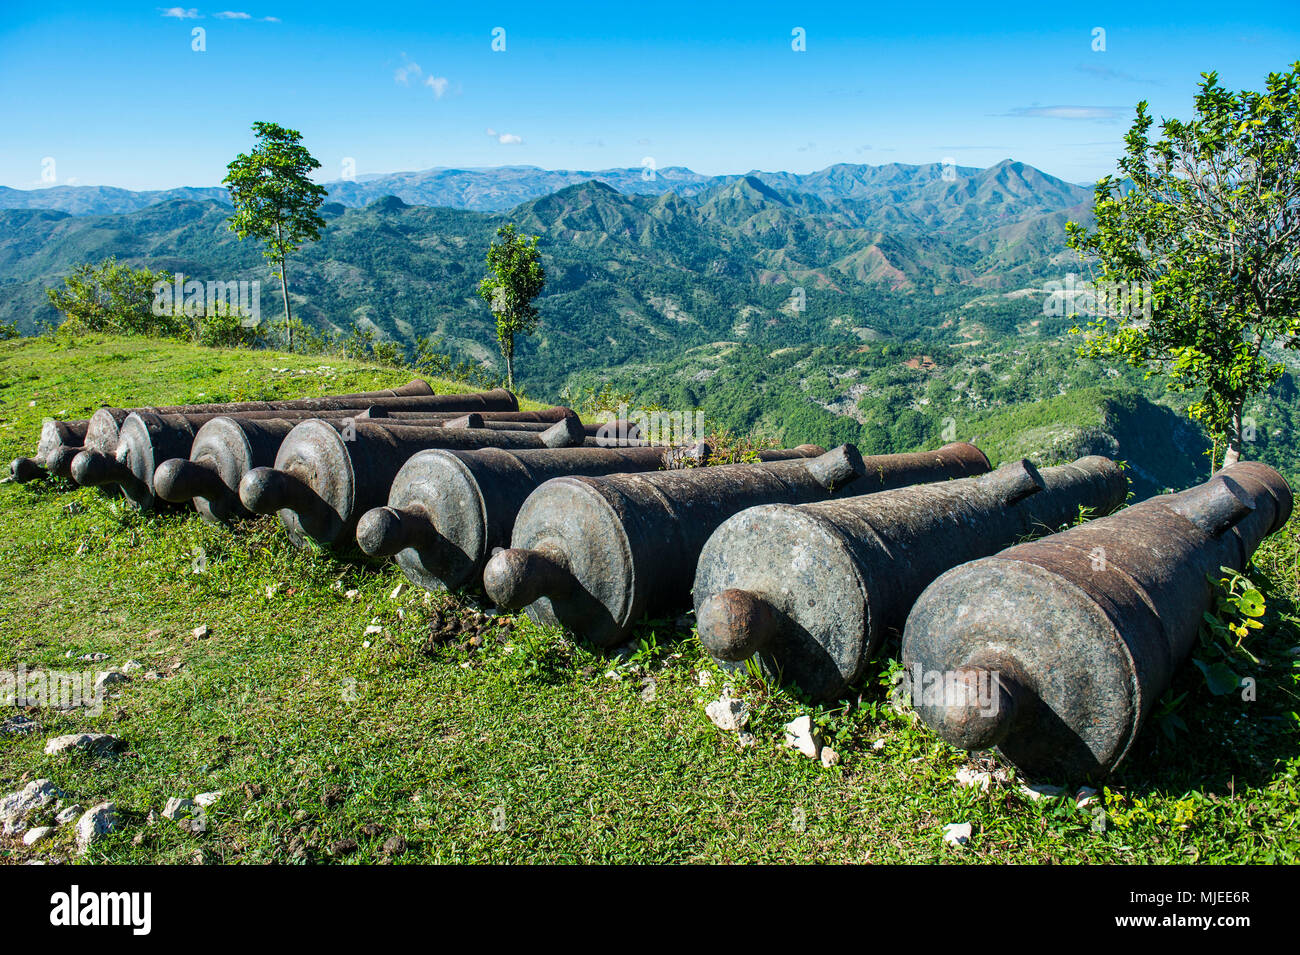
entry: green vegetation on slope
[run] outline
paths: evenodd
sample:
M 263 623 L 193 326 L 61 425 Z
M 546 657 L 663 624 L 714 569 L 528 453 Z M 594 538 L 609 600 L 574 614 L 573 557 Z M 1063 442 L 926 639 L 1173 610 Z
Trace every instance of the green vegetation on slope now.
M 1294 645 L 1299 537 L 1293 530 L 1265 546 L 1255 576 L 1269 596 L 1265 628 L 1250 644 L 1263 662 L 1247 671 L 1258 680 L 1258 701 L 1209 696 L 1198 673 L 1185 671 L 1174 691 L 1187 729 L 1168 738 L 1153 724 L 1103 795 L 1106 821 L 1068 797 L 1032 801 L 1011 784 L 995 783 L 989 792 L 957 787 L 952 776 L 966 759 L 887 704 L 890 660 L 859 696 L 836 707 L 813 708 L 749 682 L 735 688 L 754 704 L 755 748 L 742 748 L 706 720 L 702 706 L 719 694 L 720 680 L 694 636 L 666 621 L 648 622 L 624 657 L 601 656 L 520 618 L 478 616 L 471 595 L 425 597 L 418 590 L 390 596 L 401 578 L 397 570 L 291 549 L 274 519 L 259 520 L 235 532 L 203 524 L 194 513 L 145 516 L 89 489 L 10 484 L 0 487 L 0 669 L 143 666 L 111 696 L 101 716 L 42 708 L 23 714 L 41 724 L 33 735 L 0 735 L 0 793 L 44 776 L 84 807 L 112 798 L 124 823 L 83 858 L 95 862 L 207 862 L 426 861 L 1296 862 L 1299 843 L 1297 707 L 1300 680 L 1286 649 Z M 44 339 L 0 343 L 0 454 L 28 453 L 45 414 L 81 414 L 100 403 L 166 403 L 384 387 L 403 380 L 403 373 L 339 359 L 320 369 L 316 359 L 126 339 L 81 339 L 70 344 Z M 781 725 L 803 712 L 812 712 L 843 761 L 828 769 L 781 746 Z M 111 732 L 127 745 L 111 757 L 42 755 L 46 738 L 79 731 Z M 165 820 L 148 823 L 169 797 L 222 790 L 196 834 Z M 0 839 L 0 861 L 74 857 L 67 828 L 35 847 Z M 974 839 L 961 851 L 943 847 L 942 826 L 972 822 Z M 90 652 L 109 655 L 98 665 L 78 661 Z

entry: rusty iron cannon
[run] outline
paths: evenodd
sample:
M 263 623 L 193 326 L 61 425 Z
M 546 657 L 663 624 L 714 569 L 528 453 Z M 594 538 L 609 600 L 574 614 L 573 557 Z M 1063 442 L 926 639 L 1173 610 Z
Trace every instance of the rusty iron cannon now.
M 486 428 L 496 430 L 515 430 L 538 431 L 544 430 L 552 421 L 529 422 L 510 420 L 496 420 L 486 419 L 481 413 L 471 413 L 443 422 L 443 426 L 450 428 Z M 641 437 L 639 429 L 634 423 L 624 420 L 605 424 L 581 424 L 588 437 L 607 439 L 608 443 L 613 447 L 619 441 L 637 440 Z
M 709 535 L 726 519 L 747 508 L 770 503 L 800 504 L 885 487 L 893 475 L 886 456 L 866 460 L 849 444 L 818 456 L 793 460 L 602 477 L 555 478 L 540 486 L 524 503 L 515 521 L 510 548 L 491 557 L 482 577 L 487 595 L 505 610 L 524 609 L 538 623 L 563 626 L 599 646 L 614 646 L 628 638 L 632 625 L 647 613 L 669 613 L 688 607 L 696 560 Z M 987 469 L 987 461 L 973 448 L 980 461 L 968 465 Z
M 365 513 L 358 524 L 356 535 L 360 549 L 372 556 L 394 556 L 410 581 L 427 589 L 450 589 L 478 579 L 493 550 L 509 546 L 516 517 L 528 496 L 548 479 L 566 476 L 591 476 L 650 471 L 705 462 L 710 448 L 703 444 L 667 451 L 662 448 L 579 448 L 545 451 L 514 451 L 492 448 L 470 451 L 424 450 L 407 461 L 393 482 L 386 505 Z M 764 460 L 781 460 L 824 453 L 822 447 L 808 446 L 793 450 L 763 452 Z
M 146 411 L 129 414 L 119 430 L 118 444 L 111 452 L 88 448 L 76 455 L 71 466 L 72 477 L 78 484 L 93 486 L 120 485 L 128 499 L 142 509 L 158 503 L 153 480 L 160 465 L 172 459 L 188 458 L 198 429 L 220 415 L 200 414 L 180 414 L 158 415 Z M 336 430 L 353 433 L 357 424 L 369 421 L 369 412 L 377 410 L 382 416 L 388 412 L 383 408 L 348 413 L 327 419 Z M 576 426 L 576 416 L 571 416 L 552 426 L 548 441 L 571 443 Z M 387 426 L 402 434 L 439 426 L 420 420 L 404 420 L 400 422 L 388 422 Z M 311 411 L 287 411 L 279 413 L 298 423 L 316 418 Z M 475 437 L 486 432 L 473 432 L 463 446 L 478 446 Z M 247 417 L 238 420 L 276 420 Z M 260 415 L 266 412 L 253 412 L 249 415 Z
M 942 572 L 962 562 L 991 554 L 1030 535 L 1050 533 L 1077 518 L 1081 508 L 1107 513 L 1124 503 L 1127 485 L 1119 466 L 1106 458 L 1092 457 L 1040 472 L 1024 460 L 980 476 L 905 487 L 833 501 L 794 506 L 775 504 L 741 512 L 717 529 L 700 554 L 694 588 L 697 625 L 703 646 L 724 666 L 753 658 L 770 677 L 796 685 L 811 699 L 834 700 L 859 681 L 887 630 L 901 628 L 914 599 Z M 933 454 L 942 456 L 964 446 L 951 445 Z
M 307 417 L 318 417 L 306 411 L 298 418 L 287 412 L 281 418 L 265 418 L 267 413 L 211 417 L 187 416 L 191 423 L 203 422 L 194 435 L 188 458 L 173 458 L 162 462 L 154 474 L 154 494 L 166 502 L 179 503 L 191 501 L 204 519 L 216 522 L 229 522 L 251 516 L 239 499 L 239 483 L 245 474 L 256 468 L 273 466 L 281 442 L 295 426 Z M 382 408 L 370 408 L 360 414 L 352 412 L 331 412 L 318 416 L 348 438 L 348 431 L 356 421 L 372 421 L 401 426 L 415 425 L 448 427 L 467 418 L 446 419 L 418 417 L 416 413 L 388 412 Z M 548 413 L 560 410 L 566 413 L 546 421 L 491 421 L 491 430 L 525 430 L 538 433 L 555 428 L 557 422 L 573 420 L 573 428 L 581 424 L 569 409 L 548 409 Z M 473 419 L 487 425 L 476 412 Z M 572 431 L 561 431 L 567 441 Z
M 528 421 L 556 420 L 545 416 L 549 412 L 570 413 L 568 409 L 548 409 L 543 412 L 519 412 L 517 398 L 505 389 L 461 395 L 434 395 L 431 386 L 421 378 L 397 388 L 350 394 L 301 399 L 99 409 L 91 419 L 80 421 L 45 420 L 36 452 L 32 458 L 16 458 L 10 465 L 10 476 L 20 482 L 34 479 L 48 471 L 68 478 L 72 457 L 87 448 L 111 452 L 116 446 L 120 426 L 132 411 L 160 414 L 191 414 L 224 415 L 261 413 L 268 417 L 284 411 L 315 412 L 386 407 L 402 409 L 401 414 L 445 415 L 452 419 L 468 412 L 486 413 L 494 417 L 512 415 Z
M 388 425 L 357 421 L 348 437 L 324 421 L 310 420 L 299 423 L 283 438 L 271 467 L 254 467 L 239 482 L 239 497 L 245 509 L 256 514 L 278 513 L 294 544 L 305 547 L 310 540 L 326 546 L 345 547 L 354 542 L 356 522 L 366 511 L 385 504 L 393 481 L 403 465 L 418 452 L 433 448 L 471 450 L 480 448 L 535 449 L 571 447 L 587 440 L 575 416 L 568 416 L 542 433 L 472 429 L 449 429 L 435 425 Z
M 10 464 L 10 478 L 19 483 L 25 483 L 49 473 L 67 477 L 64 461 L 70 461 L 69 457 L 60 453 L 61 449 L 82 446 L 89 420 L 62 421 L 47 417 L 43 422 L 41 433 L 36 450 L 32 457 L 19 457 Z
M 903 663 L 917 713 L 943 739 L 968 751 L 995 747 L 1022 772 L 1040 778 L 1097 778 L 1113 770 L 1130 750 L 1144 722 L 1195 645 L 1203 613 L 1213 605 L 1213 583 L 1223 566 L 1243 571 L 1260 541 L 1286 524 L 1292 509 L 1292 493 L 1282 476 L 1262 463 L 1244 462 L 1226 468 L 1208 482 L 1183 492 L 1149 499 L 1110 516 L 956 567 L 935 580 L 921 595 L 907 619 L 903 642 Z
M 446 419 L 458 417 L 484 402 L 501 410 L 487 413 L 527 416 L 522 420 L 545 420 L 533 418 L 536 413 L 518 412 L 516 396 L 504 389 L 467 395 L 442 395 L 399 393 L 363 393 L 352 395 L 270 401 L 125 409 L 109 407 L 99 408 L 89 420 L 82 450 L 93 450 L 111 454 L 116 450 L 121 425 L 132 411 L 167 416 L 173 415 L 204 416 L 203 421 L 222 415 L 246 417 L 303 417 L 332 416 L 339 413 L 349 416 L 368 409 L 369 416 L 393 416 Z M 566 415 L 573 413 L 568 409 L 561 409 Z

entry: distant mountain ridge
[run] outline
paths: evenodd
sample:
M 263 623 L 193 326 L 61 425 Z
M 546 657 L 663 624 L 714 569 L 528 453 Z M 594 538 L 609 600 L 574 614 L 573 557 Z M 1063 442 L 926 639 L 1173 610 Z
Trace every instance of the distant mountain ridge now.
M 616 168 L 592 171 L 548 170 L 530 166 L 443 168 L 367 176 L 358 179 L 327 182 L 331 201 L 353 208 L 365 207 L 385 195 L 395 195 L 410 205 L 434 206 L 485 212 L 501 212 L 576 184 L 599 181 L 626 195 L 661 195 L 669 192 L 691 199 L 744 178 L 758 182 L 782 194 L 809 194 L 828 201 L 842 200 L 881 208 L 901 201 L 943 204 L 975 179 L 988 183 L 990 170 L 1000 170 L 1004 190 L 1019 187 L 1060 208 L 1088 201 L 1090 191 L 1009 159 L 985 170 L 958 166 L 889 164 L 880 166 L 839 164 L 809 174 L 753 171 L 742 174 L 705 176 L 684 167 L 646 168 Z M 0 209 L 44 208 L 82 215 L 126 213 L 172 199 L 210 200 L 229 204 L 228 194 L 223 187 L 188 187 L 138 192 L 113 187 L 58 185 L 31 191 L 0 187 Z M 966 195 L 967 200 L 981 200 L 980 195 Z
M 961 343 L 1038 328 L 1041 282 L 1065 275 L 1063 221 L 1088 218 L 1086 191 L 1009 160 L 984 170 L 957 167 L 835 167 L 805 176 L 757 173 L 693 183 L 696 192 L 627 193 L 602 180 L 585 180 L 521 203 L 503 214 L 418 204 L 386 192 L 362 209 L 331 200 L 321 209 L 329 227 L 292 258 L 294 314 L 322 330 L 348 330 L 355 322 L 397 342 L 436 332 L 458 355 L 491 364 L 497 359 L 492 320 L 475 289 L 494 230 L 508 220 L 537 235 L 548 275 L 539 334 L 521 344 L 521 368 L 531 387 L 558 390 L 575 371 L 670 355 L 679 349 L 726 339 L 776 347 L 797 343 L 857 347 L 864 342 L 932 336 Z M 278 291 L 255 242 L 239 242 L 227 227 L 228 204 L 174 198 L 123 214 L 81 215 L 45 209 L 0 209 L 0 320 L 16 322 L 24 332 L 58 320 L 44 293 L 77 265 L 114 255 L 127 262 L 203 279 L 262 280 L 262 316 L 279 314 Z

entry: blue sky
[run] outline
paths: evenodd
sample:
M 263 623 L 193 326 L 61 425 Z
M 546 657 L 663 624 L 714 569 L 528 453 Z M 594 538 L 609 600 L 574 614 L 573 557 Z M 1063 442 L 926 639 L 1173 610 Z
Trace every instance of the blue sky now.
M 0 185 L 40 187 L 44 159 L 56 182 L 146 188 L 219 184 L 228 160 L 251 144 L 250 123 L 268 119 L 298 129 L 323 166 L 320 179 L 338 179 L 349 157 L 360 175 L 443 166 L 533 165 L 576 170 L 640 165 L 645 157 L 711 174 L 761 169 L 806 172 L 839 162 L 870 163 L 951 161 L 981 167 L 1011 156 L 1071 181 L 1090 181 L 1112 169 L 1135 102 L 1146 98 L 1157 115 L 1188 115 L 1199 72 L 1214 69 L 1229 87 L 1261 89 L 1265 75 L 1300 58 L 1300 7 L 1296 3 L 1050 4 L 835 3 L 684 4 L 635 2 L 591 4 L 348 3 L 220 0 L 230 6 L 144 3 L 7 0 L 0 32 Z M 505 29 L 505 51 L 492 51 L 493 29 Z M 791 49 L 794 28 L 804 29 L 806 50 Z M 1094 28 L 1104 29 L 1105 51 L 1094 51 Z M 192 50 L 194 29 L 204 30 L 204 51 Z

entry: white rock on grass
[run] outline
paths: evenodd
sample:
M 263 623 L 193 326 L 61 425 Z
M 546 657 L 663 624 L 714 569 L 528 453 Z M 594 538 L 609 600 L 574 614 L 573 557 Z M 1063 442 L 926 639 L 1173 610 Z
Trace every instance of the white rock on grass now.
M 968 823 L 952 823 L 944 826 L 943 833 L 943 839 L 946 844 L 961 847 L 968 843 L 972 834 L 972 826 Z
M 959 786 L 969 788 L 976 788 L 987 792 L 990 788 L 992 781 L 992 774 L 985 771 L 979 771 L 963 765 L 956 771 L 956 781 Z
M 25 833 L 22 840 L 25 846 L 30 846 L 34 845 L 45 838 L 53 831 L 52 827 L 44 826 L 31 829 Z
M 817 759 L 821 750 L 821 742 L 820 735 L 813 726 L 811 716 L 803 715 L 785 725 L 785 745 L 795 749 L 807 757 Z
M 127 660 L 122 666 L 120 671 L 124 674 L 128 674 L 143 669 L 142 665 L 137 661 L 133 660 Z
M 1020 793 L 1035 802 L 1045 799 L 1061 797 L 1065 794 L 1065 789 L 1061 786 L 1042 784 L 1022 784 L 1019 788 Z
M 194 808 L 195 804 L 194 800 L 182 797 L 172 797 L 167 800 L 161 816 L 171 820 L 178 820 L 189 815 L 190 810 Z
M 80 751 L 101 755 L 122 748 L 123 742 L 118 738 L 108 734 L 92 733 L 79 733 L 54 737 L 47 741 L 44 750 L 45 755 L 55 755 L 72 751 Z
M 63 795 L 50 779 L 39 779 L 30 782 L 20 790 L 0 797 L 0 825 L 5 835 L 15 835 L 28 829 L 27 823 L 37 813 L 53 805 Z
M 821 750 L 820 757 L 821 764 L 827 768 L 840 764 L 841 757 L 835 750 L 828 746 L 824 746 Z
M 391 600 L 397 600 L 407 591 L 407 584 L 403 582 L 397 584 L 390 594 L 389 596 Z
M 743 729 L 747 724 L 750 717 L 750 710 L 747 704 L 743 701 L 731 699 L 729 695 L 724 693 L 722 697 L 708 704 L 705 709 L 706 715 L 717 727 L 725 731 L 738 731 Z
M 210 628 L 205 624 L 200 624 L 194 628 L 191 632 L 192 637 L 196 639 L 206 639 L 210 634 Z
M 96 690 L 102 690 L 110 686 L 130 682 L 130 678 L 121 672 L 113 671 L 106 671 L 98 674 L 94 685 Z
M 63 809 L 56 814 L 55 821 L 60 826 L 65 825 L 76 820 L 83 811 L 83 807 L 79 804 L 73 804 Z
M 85 812 L 78 821 L 76 827 L 76 840 L 79 851 L 84 854 L 92 844 L 118 827 L 119 818 L 115 805 L 111 802 L 104 802 Z
M 872 747 L 873 751 L 884 751 L 886 744 L 886 740 L 883 738 L 879 738 L 872 743 Z
M 1075 793 L 1076 804 L 1078 808 L 1085 808 L 1098 802 L 1099 792 L 1096 788 L 1086 786 L 1081 788 Z
M 194 804 L 200 807 L 205 807 L 215 804 L 223 795 L 223 791 L 215 791 L 198 794 L 194 798 Z

